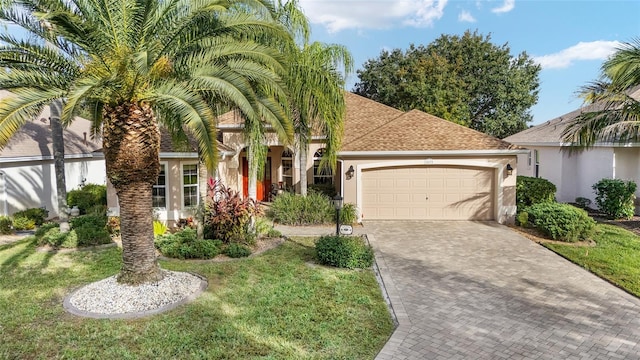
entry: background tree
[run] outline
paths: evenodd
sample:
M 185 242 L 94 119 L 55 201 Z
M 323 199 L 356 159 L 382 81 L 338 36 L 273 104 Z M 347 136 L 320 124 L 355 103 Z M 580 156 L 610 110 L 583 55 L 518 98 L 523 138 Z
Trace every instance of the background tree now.
M 278 38 L 282 43 L 290 40 L 289 32 L 272 18 L 273 6 L 269 1 L 124 0 L 113 2 L 96 2 L 52 0 L 5 0 L 0 8 L 0 20 L 18 25 L 32 35 L 26 40 L 19 40 L 4 32 L 0 36 L 0 66 L 11 70 L 0 73 L 0 89 L 8 89 L 15 95 L 0 100 L 0 147 L 4 146 L 21 125 L 41 112 L 42 108 L 56 99 L 65 99 L 60 120 L 67 125 L 82 108 L 89 109 L 94 133 L 102 133 L 107 175 L 119 196 L 123 265 L 117 280 L 134 284 L 158 280 L 163 276 L 156 259 L 153 237 L 151 193 L 159 172 L 159 126 L 163 126 L 177 139 L 185 139 L 187 131 L 196 138 L 203 161 L 210 171 L 215 167 L 217 155 L 214 106 L 220 102 L 233 105 L 249 123 L 268 122 L 279 133 L 291 132 L 292 126 L 285 115 L 286 99 L 279 74 L 284 73 L 283 61 L 277 49 L 264 45 L 263 38 Z M 42 28 L 45 21 L 49 29 Z
M 500 46 L 492 44 L 490 36 L 483 37 L 475 32 L 466 31 L 463 36 L 443 35 L 428 45 L 411 46 L 405 51 L 398 49 L 382 52 L 378 58 L 368 60 L 357 73 L 359 78 L 353 92 L 404 111 L 417 109 L 496 137 L 502 138 L 524 130 L 532 119 L 530 108 L 537 102 L 540 68 L 525 52 L 513 57 L 507 44 Z
M 599 79 L 583 87 L 580 92 L 586 103 L 590 105 L 566 127 L 563 133 L 563 140 L 573 145 L 567 149 L 587 149 L 599 141 L 614 143 L 640 142 L 640 37 L 618 47 L 616 52 L 601 66 L 601 75 Z

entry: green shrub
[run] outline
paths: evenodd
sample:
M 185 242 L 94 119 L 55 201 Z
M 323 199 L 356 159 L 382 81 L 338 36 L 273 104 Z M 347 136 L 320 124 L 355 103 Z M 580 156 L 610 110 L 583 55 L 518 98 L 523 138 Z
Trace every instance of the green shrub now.
M 282 233 L 281 232 L 277 230 L 272 228 L 266 234 L 267 237 L 272 238 L 278 238 L 282 237 Z
M 43 224 L 35 231 L 34 235 L 38 238 L 42 237 L 43 235 L 47 233 L 50 229 L 59 227 L 59 224 L 54 222 L 48 222 Z
M 81 247 L 86 246 L 92 246 L 111 243 L 111 237 L 106 225 L 108 219 L 106 215 L 92 215 L 88 214 L 72 218 L 69 221 L 72 228 L 75 232 L 77 236 L 77 246 Z
M 0 234 L 11 234 L 13 231 L 13 222 L 11 218 L 7 216 L 0 216 Z
M 525 227 L 529 226 L 529 224 L 528 219 L 529 215 L 527 211 L 522 211 L 516 216 L 517 224 L 523 227 Z
M 158 220 L 154 220 L 153 223 L 154 237 L 161 236 L 159 235 L 163 235 L 167 232 L 168 228 L 166 224 L 165 223 Z
M 94 205 L 87 209 L 85 213 L 88 215 L 93 215 L 106 216 L 106 215 L 108 208 L 106 205 L 98 204 L 99 205 Z
M 105 227 L 99 228 L 88 225 L 83 225 L 73 229 L 77 236 L 77 246 L 81 247 L 86 246 L 92 246 L 111 243 L 112 241 L 109 233 Z
M 197 239 L 196 230 L 188 227 L 173 234 L 167 234 L 158 236 L 155 240 L 155 245 L 164 256 L 182 259 L 210 259 L 221 253 L 222 241 L 218 240 L 205 240 Z
M 591 204 L 593 202 L 589 199 L 584 197 L 577 197 L 575 200 L 576 205 L 581 208 L 583 209 L 587 209 Z
M 556 240 L 571 242 L 589 239 L 593 234 L 596 223 L 591 217 L 589 217 L 586 211 L 568 204 L 552 203 L 540 203 L 528 207 L 524 212 L 528 213 L 528 223 L 545 234 Z
M 316 241 L 316 251 L 319 262 L 326 265 L 345 268 L 365 268 L 370 267 L 373 263 L 374 256 L 371 247 L 364 243 L 363 239 L 359 237 L 345 236 L 323 236 Z
M 277 196 L 271 204 L 267 214 L 273 221 L 287 225 L 312 225 L 330 223 L 335 222 L 335 209 L 330 198 L 323 194 L 311 191 L 306 197 L 299 195 L 288 193 L 284 193 Z
M 517 176 L 516 185 L 516 204 L 519 211 L 529 206 L 540 203 L 549 202 L 554 202 L 555 200 L 556 186 L 546 179 L 523 176 Z
M 343 207 L 340 212 L 340 220 L 341 224 L 351 225 L 357 222 L 357 216 L 355 204 L 350 203 L 346 203 Z
M 635 182 L 631 181 L 625 181 L 618 179 L 603 179 L 592 186 L 596 196 L 596 203 L 599 209 L 611 219 L 629 219 L 634 216 L 635 208 L 634 202 L 637 186 Z
M 34 221 L 35 226 L 39 226 L 43 224 L 48 216 L 49 211 L 43 208 L 30 208 L 25 210 L 14 213 L 13 216 L 15 218 L 26 218 Z
M 266 218 L 264 217 L 256 217 L 254 225 L 255 231 L 258 236 L 262 235 L 266 235 L 273 227 L 272 223 Z
M 243 245 L 235 243 L 231 243 L 226 247 L 225 252 L 226 255 L 232 258 L 236 258 L 247 257 L 251 254 L 251 250 L 247 247 Z
M 87 184 L 79 189 L 69 191 L 67 195 L 67 203 L 69 207 L 77 206 L 79 209 L 81 214 L 86 214 L 88 210 L 97 205 L 107 206 L 106 185 Z
M 61 233 L 59 228 L 56 224 L 50 224 L 45 227 L 44 231 L 39 232 L 36 236 L 37 244 L 41 246 L 44 245 L 49 245 L 55 248 L 74 248 L 78 247 L 78 239 L 75 230 L 71 230 L 65 233 Z M 55 225 L 57 226 L 49 226 L 51 225 Z
M 13 220 L 13 226 L 14 230 L 18 231 L 25 230 L 30 230 L 35 229 L 35 221 L 32 219 L 22 216 L 15 217 L 14 215 Z
M 106 228 L 107 221 L 107 217 L 103 215 L 83 215 L 75 217 L 69 219 L 69 224 L 70 222 L 71 227 L 75 228 L 83 226 L 89 226 L 99 228 Z
M 204 219 L 204 238 L 210 238 L 219 239 L 226 243 L 242 243 L 250 245 L 255 243 L 256 239 L 256 234 L 254 230 L 251 226 L 251 219 L 261 214 L 261 211 L 256 202 L 249 198 L 243 198 L 241 194 L 227 187 L 216 181 L 210 181 L 208 184 L 209 188 Z

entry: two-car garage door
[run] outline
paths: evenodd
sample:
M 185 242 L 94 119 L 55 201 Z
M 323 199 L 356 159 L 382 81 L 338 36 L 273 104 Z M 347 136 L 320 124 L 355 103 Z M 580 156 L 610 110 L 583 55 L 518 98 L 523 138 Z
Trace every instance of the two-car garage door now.
M 494 220 L 494 170 L 485 168 L 456 167 L 413 166 L 371 169 L 362 171 L 362 212 L 364 220 L 397 219 L 456 220 Z

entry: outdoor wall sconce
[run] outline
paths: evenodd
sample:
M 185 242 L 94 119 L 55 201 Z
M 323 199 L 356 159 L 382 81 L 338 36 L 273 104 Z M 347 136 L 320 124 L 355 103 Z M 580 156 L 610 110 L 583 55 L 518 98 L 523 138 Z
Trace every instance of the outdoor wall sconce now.
M 507 164 L 506 168 L 506 172 L 508 176 L 511 176 L 513 174 L 513 170 L 514 170 L 512 166 L 509 164 Z
M 355 171 L 353 165 L 351 165 L 347 171 L 346 173 L 347 177 L 347 179 L 351 179 L 353 176 Z

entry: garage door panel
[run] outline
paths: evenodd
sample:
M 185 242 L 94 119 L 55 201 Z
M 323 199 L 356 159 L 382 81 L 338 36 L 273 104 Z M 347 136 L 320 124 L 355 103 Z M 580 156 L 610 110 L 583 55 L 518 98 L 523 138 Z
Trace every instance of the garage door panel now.
M 464 167 L 440 167 L 420 166 L 418 167 L 403 167 L 366 170 L 362 173 L 363 214 L 366 219 L 422 219 L 445 220 L 493 220 L 493 169 L 487 169 Z

